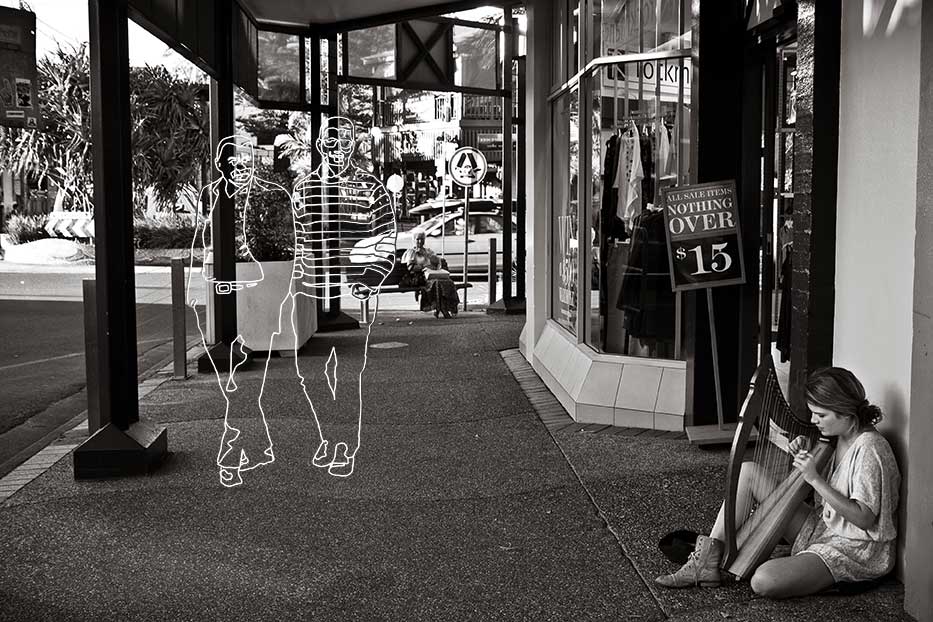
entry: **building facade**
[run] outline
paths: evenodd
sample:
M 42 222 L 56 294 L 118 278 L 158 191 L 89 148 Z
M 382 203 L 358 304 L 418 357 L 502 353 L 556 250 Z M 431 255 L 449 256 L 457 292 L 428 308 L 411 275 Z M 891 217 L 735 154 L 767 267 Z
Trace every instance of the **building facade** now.
M 704 292 L 673 293 L 659 203 L 661 188 L 732 179 L 737 184 L 746 284 L 715 289 L 712 296 L 724 419 L 734 422 L 758 362 L 771 355 L 796 412 L 807 412 L 802 387 L 808 372 L 829 364 L 851 368 L 886 415 L 880 429 L 895 449 L 903 474 L 899 574 L 906 586 L 906 610 L 922 621 L 933 615 L 933 493 L 928 483 L 933 467 L 927 448 L 933 438 L 930 347 L 933 342 L 933 227 L 931 158 L 933 11 L 922 11 L 920 2 L 877 3 L 869 2 L 712 2 L 596 0 L 545 0 L 528 2 L 529 32 L 527 105 L 528 313 L 520 349 L 576 421 L 670 430 L 717 422 L 708 308 Z

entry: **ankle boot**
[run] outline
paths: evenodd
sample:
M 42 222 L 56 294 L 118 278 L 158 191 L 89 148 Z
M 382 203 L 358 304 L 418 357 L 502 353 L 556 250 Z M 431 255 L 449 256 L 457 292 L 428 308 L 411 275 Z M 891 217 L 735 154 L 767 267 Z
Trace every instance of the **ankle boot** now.
M 720 585 L 721 581 L 720 566 L 722 555 L 722 542 L 706 536 L 698 536 L 694 552 L 690 554 L 688 560 L 677 572 L 655 578 L 656 583 L 666 588 L 682 588 L 699 586 L 704 587 L 715 587 Z

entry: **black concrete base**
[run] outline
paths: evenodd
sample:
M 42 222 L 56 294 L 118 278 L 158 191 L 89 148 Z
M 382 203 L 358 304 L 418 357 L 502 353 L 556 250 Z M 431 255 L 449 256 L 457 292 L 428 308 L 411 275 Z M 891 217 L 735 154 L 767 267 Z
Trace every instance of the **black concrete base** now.
M 517 315 L 526 313 L 526 302 L 525 298 L 512 297 L 507 299 L 503 298 L 490 305 L 486 307 L 486 314 L 494 314 Z
M 321 333 L 360 329 L 360 322 L 352 317 L 341 311 L 334 314 L 329 313 L 319 316 L 317 332 Z
M 157 468 L 167 454 L 167 430 L 163 427 L 137 422 L 124 431 L 110 423 L 99 430 L 76 449 L 73 454 L 74 475 L 75 479 L 88 479 L 105 478 L 146 474 Z
M 197 360 L 197 369 L 198 373 L 214 373 L 214 368 L 211 363 L 211 358 L 220 372 L 226 372 L 231 369 L 230 348 L 227 344 L 219 343 L 209 347 L 210 357 L 207 352 L 199 356 Z M 247 370 L 252 367 L 253 357 L 253 351 L 244 346 L 245 358 L 241 353 L 233 352 L 237 359 L 233 362 L 234 366 L 239 366 L 239 370 Z

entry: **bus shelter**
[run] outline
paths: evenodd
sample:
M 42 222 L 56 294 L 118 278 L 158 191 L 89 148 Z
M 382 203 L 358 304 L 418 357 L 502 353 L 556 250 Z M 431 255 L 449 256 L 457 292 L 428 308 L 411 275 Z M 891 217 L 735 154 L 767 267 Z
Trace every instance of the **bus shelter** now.
M 96 385 L 100 427 L 75 453 L 75 477 L 117 476 L 152 469 L 167 451 L 166 431 L 139 420 L 137 377 L 133 232 L 129 89 L 128 19 L 132 19 L 202 70 L 210 77 L 210 138 L 212 154 L 223 138 L 234 134 L 234 92 L 237 87 L 256 107 L 309 112 L 313 135 L 339 113 L 337 91 L 340 84 L 360 84 L 384 87 L 455 92 L 502 98 L 502 136 L 510 137 L 517 126 L 517 171 L 513 171 L 512 140 L 502 140 L 503 267 L 511 264 L 513 199 L 517 207 L 517 285 L 513 296 L 511 279 L 503 278 L 503 303 L 524 297 L 523 123 L 512 107 L 524 92 L 524 58 L 517 58 L 515 4 L 506 0 L 465 0 L 443 3 L 421 0 L 389 0 L 379 3 L 356 0 L 89 0 L 93 161 L 96 240 L 96 315 L 97 361 L 89 376 Z M 213 213 L 213 269 L 216 280 L 236 280 L 234 199 L 221 193 Z M 471 29 L 485 30 L 496 52 L 494 77 L 478 85 L 464 79 L 455 53 L 458 37 Z M 215 343 L 211 353 L 220 366 L 228 362 L 230 345 L 237 336 L 236 296 L 214 294 L 210 308 Z M 354 38 L 377 29 L 388 41 L 385 52 L 394 60 L 392 72 L 372 72 L 355 53 Z M 339 266 L 327 267 L 334 296 L 319 320 L 336 324 L 348 319 L 339 306 Z M 502 17 L 498 24 L 483 24 L 457 18 L 451 14 L 483 6 L 501 7 Z M 518 173 L 518 197 L 513 197 L 511 177 Z M 215 181 L 222 173 L 212 169 Z

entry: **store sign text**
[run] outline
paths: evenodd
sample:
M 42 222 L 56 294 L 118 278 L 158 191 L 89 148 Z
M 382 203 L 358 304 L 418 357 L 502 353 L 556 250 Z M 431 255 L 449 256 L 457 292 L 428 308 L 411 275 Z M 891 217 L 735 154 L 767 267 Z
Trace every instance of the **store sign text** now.
M 608 67 L 608 74 L 610 79 L 623 80 L 630 79 L 637 82 L 640 78 L 643 82 L 653 83 L 658 80 L 662 84 L 677 85 L 683 83 L 686 88 L 690 86 L 691 80 L 690 67 L 679 63 L 664 60 L 655 62 L 621 64 Z M 617 53 L 610 49 L 609 54 Z M 634 71 L 630 68 L 634 64 Z
M 699 190 L 691 192 L 670 193 L 667 206 L 668 225 L 672 235 L 680 235 L 686 233 L 703 233 L 735 229 L 736 225 L 733 217 L 734 205 L 734 200 L 728 189 L 722 188 L 713 188 L 708 190 Z

